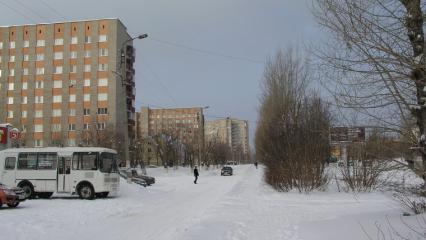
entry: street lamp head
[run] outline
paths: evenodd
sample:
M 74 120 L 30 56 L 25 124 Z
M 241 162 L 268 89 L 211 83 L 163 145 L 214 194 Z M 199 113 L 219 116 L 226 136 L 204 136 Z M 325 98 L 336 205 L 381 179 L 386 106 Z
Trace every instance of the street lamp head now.
M 136 37 L 139 39 L 147 38 L 148 36 L 148 34 L 142 34 Z

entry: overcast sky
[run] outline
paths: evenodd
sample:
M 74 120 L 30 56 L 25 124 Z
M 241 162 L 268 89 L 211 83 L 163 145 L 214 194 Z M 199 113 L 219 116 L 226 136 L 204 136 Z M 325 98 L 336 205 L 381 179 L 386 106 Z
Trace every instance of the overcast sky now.
M 136 63 L 136 85 L 137 89 L 136 104 L 137 110 L 143 105 L 154 107 L 178 107 L 211 106 L 204 112 L 208 120 L 229 116 L 233 118 L 248 120 L 250 125 L 250 138 L 253 140 L 261 90 L 260 86 L 265 60 L 279 49 L 299 44 L 303 41 L 316 41 L 320 33 L 309 11 L 309 0 L 124 0 L 117 1 L 72 0 L 0 0 L 0 26 L 33 23 L 66 21 L 100 18 L 119 18 L 127 27 L 131 36 L 148 32 L 149 38 L 133 42 L 137 50 Z

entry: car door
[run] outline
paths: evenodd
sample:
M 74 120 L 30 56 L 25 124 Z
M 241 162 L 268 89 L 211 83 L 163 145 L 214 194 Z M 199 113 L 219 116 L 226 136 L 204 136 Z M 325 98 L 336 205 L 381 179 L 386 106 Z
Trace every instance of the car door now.
M 71 192 L 71 180 L 72 182 L 71 175 L 71 157 L 65 156 L 67 157 L 59 157 L 58 166 L 57 190 L 59 192 Z

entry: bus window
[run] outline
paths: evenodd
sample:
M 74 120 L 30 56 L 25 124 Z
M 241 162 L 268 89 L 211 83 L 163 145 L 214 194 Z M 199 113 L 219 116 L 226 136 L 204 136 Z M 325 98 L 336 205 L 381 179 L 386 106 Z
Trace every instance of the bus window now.
M 20 153 L 18 157 L 18 160 L 17 169 L 36 169 L 37 165 L 37 153 Z
M 52 170 L 56 169 L 57 159 L 57 154 L 55 153 L 38 153 L 38 169 L 43 170 Z
M 7 170 L 11 170 L 15 169 L 16 158 L 14 157 L 7 157 L 5 160 L 5 168 L 3 169 Z
M 94 152 L 80 152 L 78 153 L 74 153 L 73 158 L 73 169 L 80 170 L 97 170 L 97 167 L 98 153 Z
M 111 173 L 112 172 L 117 172 L 117 165 L 116 158 L 116 154 L 104 152 L 102 154 L 101 152 L 100 163 L 100 171 L 103 172 Z

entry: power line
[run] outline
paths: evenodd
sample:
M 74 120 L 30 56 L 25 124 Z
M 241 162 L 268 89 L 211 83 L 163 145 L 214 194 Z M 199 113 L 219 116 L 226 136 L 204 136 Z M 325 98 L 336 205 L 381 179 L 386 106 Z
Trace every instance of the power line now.
M 40 2 L 52 11 L 58 16 L 64 20 L 65 21 L 67 21 L 67 19 L 58 11 L 43 0 L 39 0 Z
M 165 44 L 167 45 L 176 47 L 181 48 L 192 51 L 209 55 L 217 56 L 218 57 L 222 57 L 234 60 L 243 61 L 259 64 L 264 64 L 265 62 L 260 60 L 254 59 L 245 58 L 226 54 L 218 53 L 213 51 L 202 49 L 196 48 L 182 44 L 172 42 L 158 39 L 154 38 L 150 36 L 150 38 L 149 39 L 159 43 Z
M 15 8 L 10 6 L 4 2 L 0 1 L 0 4 L 8 8 L 16 13 L 29 20 L 32 22 L 36 23 L 37 21 L 34 19 L 21 12 Z
M 26 9 L 30 12 L 37 16 L 41 19 L 46 20 L 48 22 L 50 22 L 50 19 L 48 19 L 42 15 L 40 14 L 36 11 L 29 7 L 28 7 L 19 0 L 15 0 L 15 2 L 22 6 L 22 7 Z

